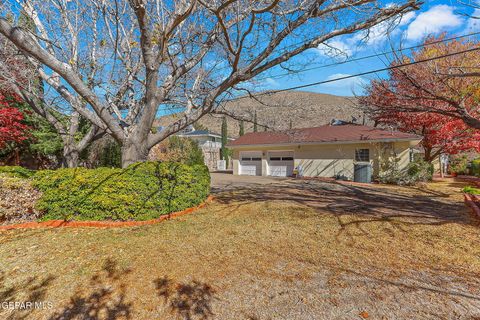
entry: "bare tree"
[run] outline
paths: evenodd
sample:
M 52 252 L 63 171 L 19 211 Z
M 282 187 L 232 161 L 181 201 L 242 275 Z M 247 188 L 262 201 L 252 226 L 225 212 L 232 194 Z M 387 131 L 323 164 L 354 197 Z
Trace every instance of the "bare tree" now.
M 80 153 L 86 149 L 90 143 L 103 136 L 106 132 L 101 130 L 97 126 L 89 124 L 86 132 L 82 134 L 81 117 L 76 108 L 82 101 L 74 98 L 60 81 L 58 74 L 52 73 L 48 76 L 45 68 L 29 57 L 24 55 L 7 39 L 2 35 L 0 35 L 0 76 L 0 88 L 4 91 L 16 94 L 24 100 L 30 106 L 31 110 L 48 121 L 61 137 L 63 145 L 63 157 L 64 165 L 68 167 L 77 167 Z M 23 15 L 20 20 L 22 26 L 27 29 L 34 30 L 28 27 L 28 22 Z M 44 82 L 48 85 L 48 89 L 54 92 L 44 91 Z
M 0 32 L 25 54 L 41 66 L 46 73 L 46 80 L 58 79 L 57 84 L 65 89 L 65 94 L 80 102 L 69 105 L 79 114 L 96 126 L 112 135 L 122 146 L 122 166 L 146 159 L 150 148 L 213 110 L 222 101 L 234 95 L 242 87 L 248 87 L 251 80 L 277 66 L 285 66 L 289 62 L 294 63 L 297 56 L 337 36 L 349 34 L 398 19 L 404 14 L 418 8 L 421 2 L 417 0 L 406 0 L 387 5 L 377 0 L 210 0 L 181 0 L 177 1 L 145 0 L 116 1 L 102 0 L 18 0 L 35 23 L 37 34 L 16 26 L 4 18 L 0 18 Z M 181 111 L 176 119 L 157 133 L 151 130 L 156 116 Z M 17 14 L 14 0 L 9 0 L 1 11 Z

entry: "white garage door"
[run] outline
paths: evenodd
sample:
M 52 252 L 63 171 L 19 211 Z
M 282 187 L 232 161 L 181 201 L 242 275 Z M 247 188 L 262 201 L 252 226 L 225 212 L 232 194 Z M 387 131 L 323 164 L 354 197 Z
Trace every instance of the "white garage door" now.
M 268 152 L 268 173 L 270 176 L 285 177 L 293 175 L 294 163 L 294 155 L 293 151 L 283 151 L 281 152 Z
M 261 152 L 241 152 L 240 155 L 239 170 L 239 174 L 241 175 L 260 176 L 262 169 L 262 162 L 261 160 L 262 156 Z

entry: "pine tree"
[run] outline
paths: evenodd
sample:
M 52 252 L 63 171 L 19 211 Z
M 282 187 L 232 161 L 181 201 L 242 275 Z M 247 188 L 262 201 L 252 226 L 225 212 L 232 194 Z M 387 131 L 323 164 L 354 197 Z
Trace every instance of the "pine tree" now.
M 253 132 L 257 132 L 258 128 L 257 127 L 257 114 L 255 110 L 254 115 L 254 120 L 253 118 L 254 123 Z
M 242 119 L 239 124 L 239 136 L 243 136 L 244 134 L 244 122 Z

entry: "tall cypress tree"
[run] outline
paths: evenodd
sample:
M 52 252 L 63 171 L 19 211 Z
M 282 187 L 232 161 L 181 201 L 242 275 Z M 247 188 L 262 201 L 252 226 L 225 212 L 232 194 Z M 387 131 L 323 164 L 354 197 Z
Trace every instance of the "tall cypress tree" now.
M 222 160 L 226 160 L 227 163 L 228 161 L 228 152 L 226 147 L 227 141 L 227 130 L 228 130 L 227 126 L 227 122 L 226 117 L 223 117 L 221 131 L 221 137 L 222 135 L 221 142 L 221 150 L 220 159 Z
M 239 136 L 243 136 L 244 134 L 244 122 L 242 119 L 239 124 Z
M 289 129 L 293 129 L 293 124 L 291 118 L 289 124 Z
M 255 110 L 254 115 L 254 120 L 253 118 L 254 123 L 253 132 L 257 132 L 258 128 L 257 127 L 257 114 Z

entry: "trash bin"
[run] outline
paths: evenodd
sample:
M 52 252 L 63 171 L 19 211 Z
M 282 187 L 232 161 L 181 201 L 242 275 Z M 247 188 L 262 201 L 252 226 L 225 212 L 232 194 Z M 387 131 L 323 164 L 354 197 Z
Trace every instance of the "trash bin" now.
M 354 180 L 355 182 L 366 183 L 371 183 L 372 181 L 372 167 L 370 163 L 358 163 L 354 165 Z

